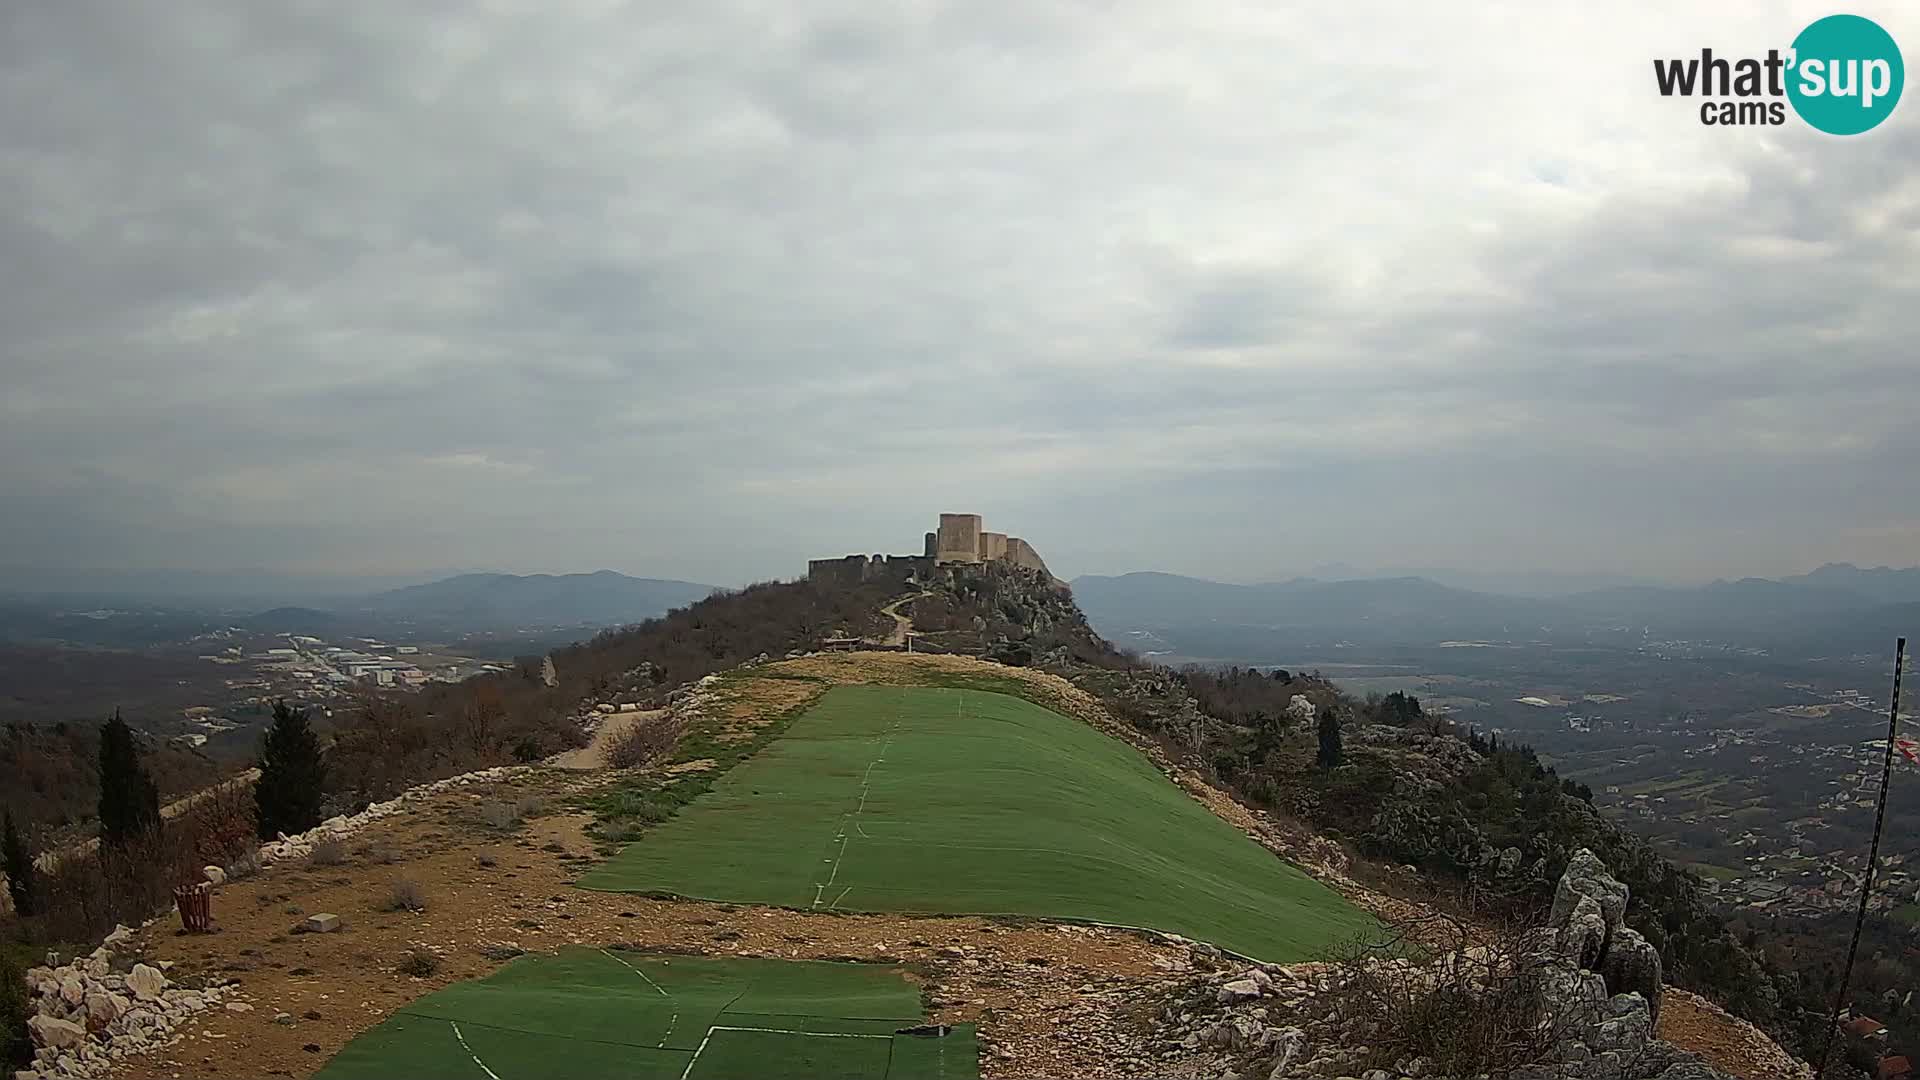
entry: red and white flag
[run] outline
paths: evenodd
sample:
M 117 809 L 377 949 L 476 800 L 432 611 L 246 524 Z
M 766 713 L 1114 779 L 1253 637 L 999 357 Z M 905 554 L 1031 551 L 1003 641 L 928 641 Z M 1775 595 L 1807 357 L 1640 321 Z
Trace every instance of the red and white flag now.
M 1907 758 L 1909 762 L 1920 764 L 1920 742 L 1904 736 L 1894 738 L 1894 748 Z

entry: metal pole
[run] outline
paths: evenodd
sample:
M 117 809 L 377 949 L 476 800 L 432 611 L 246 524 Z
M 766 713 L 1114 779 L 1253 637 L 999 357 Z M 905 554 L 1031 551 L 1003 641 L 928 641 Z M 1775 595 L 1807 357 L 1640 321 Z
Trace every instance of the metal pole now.
M 1898 722 L 1906 638 L 1897 639 L 1894 678 L 1889 713 L 1887 742 L 1874 828 L 1866 871 L 1844 972 L 1835 1001 L 1816 1079 L 1824 1079 L 1838 1031 L 1839 1019 L 1845 1003 L 1875 875 L 1877 858 L 1885 816 Z

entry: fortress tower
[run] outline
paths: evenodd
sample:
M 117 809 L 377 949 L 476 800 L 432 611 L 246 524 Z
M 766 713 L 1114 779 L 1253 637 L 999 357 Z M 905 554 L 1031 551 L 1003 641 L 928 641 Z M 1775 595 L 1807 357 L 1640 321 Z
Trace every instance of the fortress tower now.
M 926 573 L 939 565 L 999 562 L 1022 567 L 1050 575 L 1050 571 L 1034 549 L 1022 539 L 1005 534 L 983 531 L 981 515 L 976 514 L 941 513 L 937 530 L 923 534 L 923 554 L 917 556 L 901 555 L 882 556 L 852 555 L 837 559 L 810 560 L 809 577 L 817 581 L 831 580 L 858 583 L 900 573 Z
M 936 537 L 935 559 L 937 564 L 960 562 L 973 563 L 982 561 L 982 520 L 979 514 L 942 513 L 939 517 L 939 525 Z

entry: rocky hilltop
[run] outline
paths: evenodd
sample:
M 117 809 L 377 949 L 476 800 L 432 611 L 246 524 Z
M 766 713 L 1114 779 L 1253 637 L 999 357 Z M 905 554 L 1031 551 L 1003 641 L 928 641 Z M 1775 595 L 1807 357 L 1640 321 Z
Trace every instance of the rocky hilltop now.
M 914 965 L 935 1024 L 977 1024 L 982 1077 L 1195 1080 L 1479 1080 L 1779 1080 L 1806 1070 L 1755 1028 L 1683 988 L 1753 1016 L 1754 987 L 1724 989 L 1726 973 L 1750 972 L 1678 871 L 1604 822 L 1572 786 L 1520 748 L 1498 746 L 1423 713 L 1410 698 L 1357 701 L 1310 672 L 1171 672 L 1120 653 L 1089 629 L 1068 591 L 1044 573 L 991 562 L 860 583 L 857 593 L 811 583 L 757 587 L 579 647 L 437 703 L 435 714 L 472 719 L 472 701 L 491 702 L 508 733 L 523 702 L 548 724 L 558 707 L 589 748 L 519 765 L 492 765 L 338 800 L 313 832 L 277 839 L 208 874 L 219 935 L 177 935 L 171 915 L 111 935 L 99 950 L 28 972 L 34 1059 L 20 1080 L 88 1076 L 168 1077 L 228 1072 L 242 1046 L 250 1067 L 301 1077 L 406 1002 L 527 953 L 622 942 L 631 947 L 772 958 L 855 959 Z M 1047 922 L 856 915 L 571 890 L 585 869 L 684 804 L 722 771 L 766 745 L 825 688 L 849 683 L 952 684 L 987 684 L 1121 738 L 1212 813 L 1378 917 L 1392 936 L 1338 947 L 1311 962 L 1269 966 L 1165 933 Z M 897 651 L 818 652 L 816 643 L 858 632 L 882 641 L 898 617 L 910 621 L 921 656 Z M 626 760 L 611 746 L 641 718 L 669 736 L 647 756 Z

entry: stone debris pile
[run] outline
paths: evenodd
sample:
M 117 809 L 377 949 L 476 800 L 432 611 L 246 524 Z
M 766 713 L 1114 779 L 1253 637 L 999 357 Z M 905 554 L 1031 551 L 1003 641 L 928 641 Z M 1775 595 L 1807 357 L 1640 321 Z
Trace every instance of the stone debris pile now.
M 171 982 L 161 966 L 116 961 L 114 951 L 132 938 L 132 931 L 121 925 L 88 956 L 65 964 L 33 967 L 24 978 L 33 1003 L 27 1025 L 36 1047 L 30 1067 L 13 1073 L 14 1080 L 61 1080 L 106 1076 L 120 1059 L 171 1045 L 194 1015 L 224 1004 L 230 1009 L 249 1008 L 230 983 L 191 989 Z

